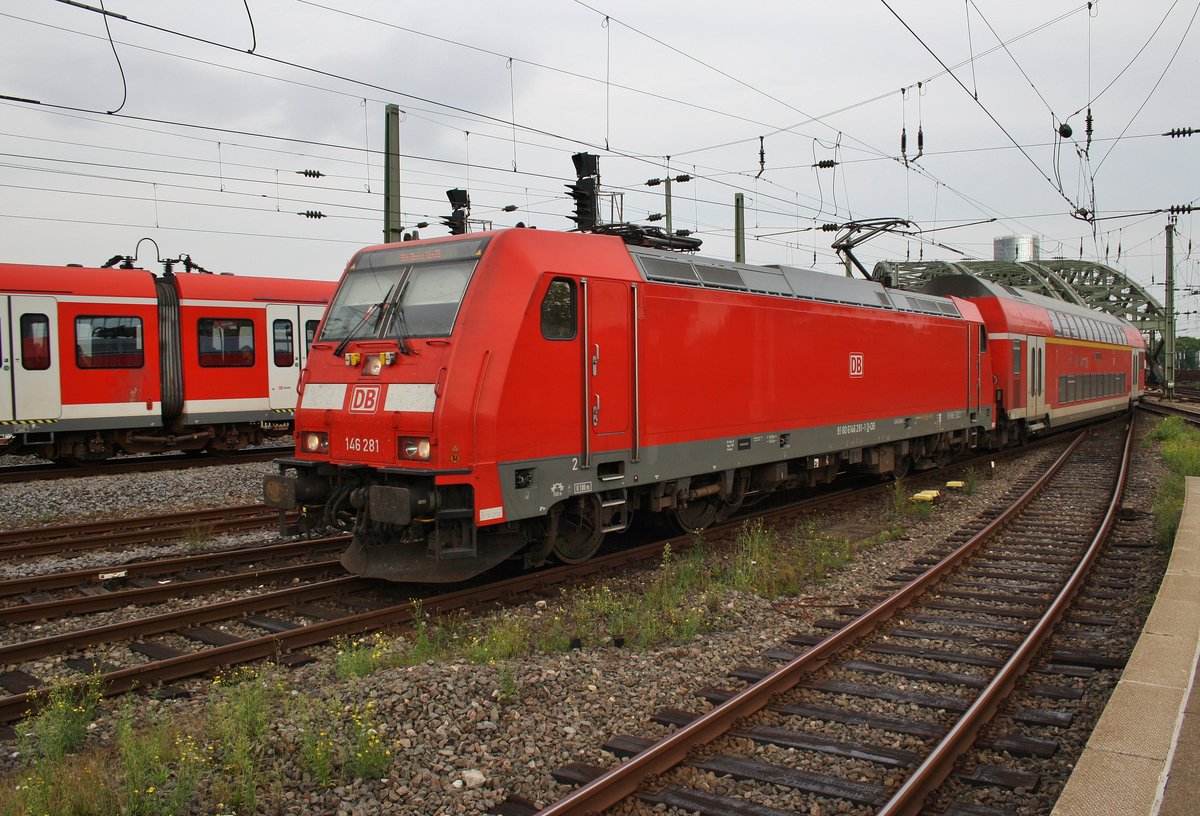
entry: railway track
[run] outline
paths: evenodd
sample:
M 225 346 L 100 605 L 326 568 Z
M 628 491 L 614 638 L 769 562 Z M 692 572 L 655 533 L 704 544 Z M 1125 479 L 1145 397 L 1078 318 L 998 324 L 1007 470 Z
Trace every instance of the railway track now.
M 62 464 L 44 461 L 11 465 L 0 467 L 0 484 L 6 483 L 88 477 L 129 473 L 139 473 L 269 461 L 292 452 L 294 447 L 287 445 L 240 450 L 217 454 L 204 454 L 193 456 L 176 453 L 123 457 L 85 464 Z
M 340 637 L 410 625 L 413 614 L 412 597 L 420 597 L 423 612 L 440 614 L 498 603 L 512 603 L 534 593 L 661 559 L 665 546 L 681 552 L 695 542 L 687 535 L 638 545 L 577 565 L 555 568 L 443 594 L 406 586 L 401 588 L 346 576 L 314 580 L 323 570 L 338 570 L 337 561 L 323 554 L 345 545 L 345 536 L 24 577 L 0 582 L 0 598 L 20 599 L 21 603 L 0 605 L 0 623 L 10 644 L 0 647 L 0 688 L 9 693 L 0 699 L 0 724 L 20 719 L 36 707 L 36 689 L 44 683 L 31 666 L 51 661 L 88 675 L 99 669 L 101 683 L 107 694 L 179 680 L 224 666 L 279 656 L 286 662 L 304 661 L 303 649 Z M 31 622 L 116 609 L 263 583 L 272 578 L 276 586 L 299 579 L 303 585 L 254 592 L 251 597 L 217 600 L 157 614 L 42 635 L 20 627 Z M 868 493 L 892 489 L 886 484 L 854 490 L 843 489 L 757 514 L 762 518 L 778 518 L 859 501 Z M 240 562 L 258 564 L 271 557 L 297 558 L 306 551 L 313 560 L 275 571 L 252 569 L 228 576 L 208 577 L 204 572 Z M 128 664 L 122 668 L 80 653 L 101 646 L 120 652 Z M 736 519 L 708 528 L 711 537 L 734 532 L 745 520 Z M 47 592 L 72 593 L 52 600 L 41 596 Z M 403 592 L 403 603 L 393 600 Z
M 251 586 L 275 585 L 305 581 L 343 571 L 337 557 L 346 544 L 348 536 L 290 542 L 172 558 L 22 577 L 0 581 L 0 598 L 7 598 L 11 603 L 0 603 L 0 625 L 42 621 L 224 592 Z
M 1178 416 L 1190 424 L 1195 425 L 1200 425 L 1200 408 L 1189 404 L 1171 403 L 1158 400 L 1143 400 L 1138 405 L 1139 409 L 1162 417 Z
M 95 522 L 36 528 L 25 528 L 0 532 L 0 559 L 22 559 L 95 550 L 154 544 L 170 541 L 207 538 L 213 535 L 259 529 L 278 523 L 278 511 L 259 504 L 252 504 L 144 517 L 111 519 Z
M 552 569 L 445 594 L 386 585 L 342 575 L 335 559 L 326 555 L 345 545 L 345 537 L 303 541 L 33 576 L 0 582 L 0 616 L 9 644 L 0 648 L 0 688 L 9 693 L 0 699 L 0 722 L 11 722 L 33 711 L 47 662 L 90 674 L 99 671 L 101 684 L 108 695 L 178 680 L 232 664 L 277 657 L 286 662 L 305 661 L 304 649 L 341 637 L 408 625 L 413 619 L 413 596 L 421 597 L 422 611 L 437 614 L 498 603 L 511 603 L 536 592 L 661 559 L 664 547 L 679 551 L 694 544 L 692 536 L 682 536 L 630 548 L 574 566 Z M 274 584 L 244 598 L 220 599 L 142 617 L 65 630 L 74 617 L 58 621 L 57 634 L 47 635 L 21 628 L 22 624 L 70 615 L 83 617 L 87 613 L 219 592 L 235 586 Z M 838 492 L 797 502 L 757 515 L 767 519 L 859 501 L 871 491 L 890 490 L 889 484 Z M 711 536 L 734 531 L 745 519 L 737 519 L 709 528 Z M 227 576 L 209 576 L 207 572 L 239 563 L 252 567 Z M 261 566 L 269 558 L 297 559 L 297 565 L 268 569 Z M 109 657 L 99 659 L 86 653 L 101 646 Z M 194 529 L 194 518 L 175 525 L 175 530 Z M 103 536 L 104 523 L 87 534 Z M 3 605 L 3 598 L 20 599 L 21 603 Z M 118 530 L 130 521 L 116 521 Z M 403 591 L 404 602 L 394 600 Z M 64 597 L 43 597 L 52 592 Z
M 1076 686 L 1099 668 L 1113 668 L 1114 658 L 1088 645 L 1104 641 L 1103 629 L 1116 621 L 1107 612 L 1119 601 L 1127 570 L 1138 555 L 1126 552 L 1104 553 L 1104 542 L 1118 514 L 1132 437 L 1115 438 L 1110 426 L 1076 443 L 1005 511 L 956 536 L 922 565 L 896 578 L 899 590 L 839 611 L 854 619 L 819 622 L 818 630 L 833 633 L 797 636 L 787 648 L 767 651 L 760 666 L 735 668 L 731 675 L 747 683 L 742 689 L 698 689 L 713 707 L 705 713 L 663 710 L 654 719 L 674 729 L 662 740 L 617 735 L 604 747 L 627 761 L 608 769 L 574 763 L 557 770 L 556 780 L 582 786 L 537 813 L 543 816 L 599 812 L 628 797 L 698 813 L 776 816 L 798 812 L 841 812 L 836 798 L 854 803 L 859 811 L 893 815 L 919 813 L 947 781 L 1023 792 L 1038 785 L 1036 770 L 980 763 L 955 771 L 955 760 L 973 747 L 991 750 L 991 756 L 1044 757 L 1054 752 L 1053 729 L 1070 723 L 1069 701 L 1083 694 Z M 1069 614 L 1075 648 L 1056 650 L 1029 669 L 1056 626 Z M 933 812 L 998 815 L 1014 811 L 946 799 Z M 819 771 L 790 766 L 787 752 L 814 752 L 828 759 Z M 1036 706 L 1004 710 L 1005 698 L 1017 685 L 1040 700 Z M 1013 730 L 979 739 L 983 727 L 1001 710 Z M 527 803 L 512 800 L 496 813 L 534 813 Z M 1098 562 L 1104 566 L 1080 600 L 1081 587 Z M 807 727 L 792 730 L 779 726 L 798 716 Z

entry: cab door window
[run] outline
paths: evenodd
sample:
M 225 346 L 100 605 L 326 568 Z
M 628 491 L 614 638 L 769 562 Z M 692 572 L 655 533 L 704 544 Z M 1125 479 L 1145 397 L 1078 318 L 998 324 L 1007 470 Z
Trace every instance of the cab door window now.
M 576 290 L 574 282 L 568 279 L 556 278 L 550 284 L 541 304 L 541 329 L 543 338 L 550 340 L 570 340 L 576 336 L 577 328 Z

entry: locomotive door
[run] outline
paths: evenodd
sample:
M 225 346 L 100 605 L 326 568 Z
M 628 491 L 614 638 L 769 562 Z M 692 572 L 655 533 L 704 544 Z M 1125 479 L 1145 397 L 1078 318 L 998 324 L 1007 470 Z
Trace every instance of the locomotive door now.
M 0 328 L 0 339 L 5 340 L 2 357 L 8 399 L 4 400 L 4 386 L 0 386 L 0 402 L 6 402 L 9 407 L 7 416 L 0 412 L 0 418 L 19 420 L 56 419 L 61 416 L 61 390 L 59 360 L 65 351 L 57 347 L 59 340 L 57 314 L 57 303 L 54 298 L 41 296 L 0 296 L 0 322 L 7 324 Z
M 630 327 L 632 310 L 631 291 L 627 284 L 611 281 L 589 281 L 585 279 L 580 282 L 583 288 L 585 322 L 583 334 L 586 393 L 585 418 L 588 450 L 599 444 L 606 450 L 619 450 L 630 446 L 629 435 L 632 402 L 631 347 Z
M 1047 413 L 1047 402 L 1045 382 L 1045 350 L 1046 344 L 1045 337 L 1029 336 L 1025 344 L 1026 350 L 1027 414 L 1027 422 L 1034 422 Z
M 269 304 L 267 308 L 268 335 L 270 344 L 268 360 L 269 405 L 271 409 L 294 409 L 296 405 L 296 390 L 300 374 L 307 358 L 308 348 L 317 324 L 324 313 L 324 306 Z
M 972 419 L 977 418 L 980 409 L 982 384 L 981 361 L 982 354 L 987 351 L 986 329 L 981 325 L 977 326 L 971 324 L 968 328 L 968 366 L 969 370 L 968 389 L 968 413 Z

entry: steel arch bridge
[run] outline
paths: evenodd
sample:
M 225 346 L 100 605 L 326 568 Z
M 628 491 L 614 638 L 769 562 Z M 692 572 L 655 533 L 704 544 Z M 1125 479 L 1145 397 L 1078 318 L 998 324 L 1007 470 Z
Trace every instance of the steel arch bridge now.
M 1022 262 L 994 261 L 927 261 L 915 262 L 879 261 L 872 271 L 872 279 L 903 289 L 917 289 L 934 277 L 951 274 L 966 274 L 1109 313 L 1133 324 L 1146 337 L 1148 358 L 1156 375 L 1163 379 L 1163 359 L 1167 322 L 1165 308 L 1141 285 L 1120 271 L 1101 263 L 1081 260 L 1048 259 Z

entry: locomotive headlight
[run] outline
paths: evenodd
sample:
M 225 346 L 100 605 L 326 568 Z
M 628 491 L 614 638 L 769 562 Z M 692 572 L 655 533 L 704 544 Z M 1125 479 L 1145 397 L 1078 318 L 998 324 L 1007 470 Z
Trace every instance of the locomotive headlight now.
M 378 375 L 383 367 L 392 364 L 395 359 L 395 352 L 384 352 L 379 354 L 369 354 L 365 356 L 363 364 L 363 373 L 366 375 Z
M 325 454 L 329 452 L 328 434 L 323 432 L 305 432 L 301 437 L 302 445 L 304 452 Z
M 416 460 L 429 460 L 431 449 L 430 440 L 427 438 L 405 437 L 398 438 L 398 450 L 400 458 Z

